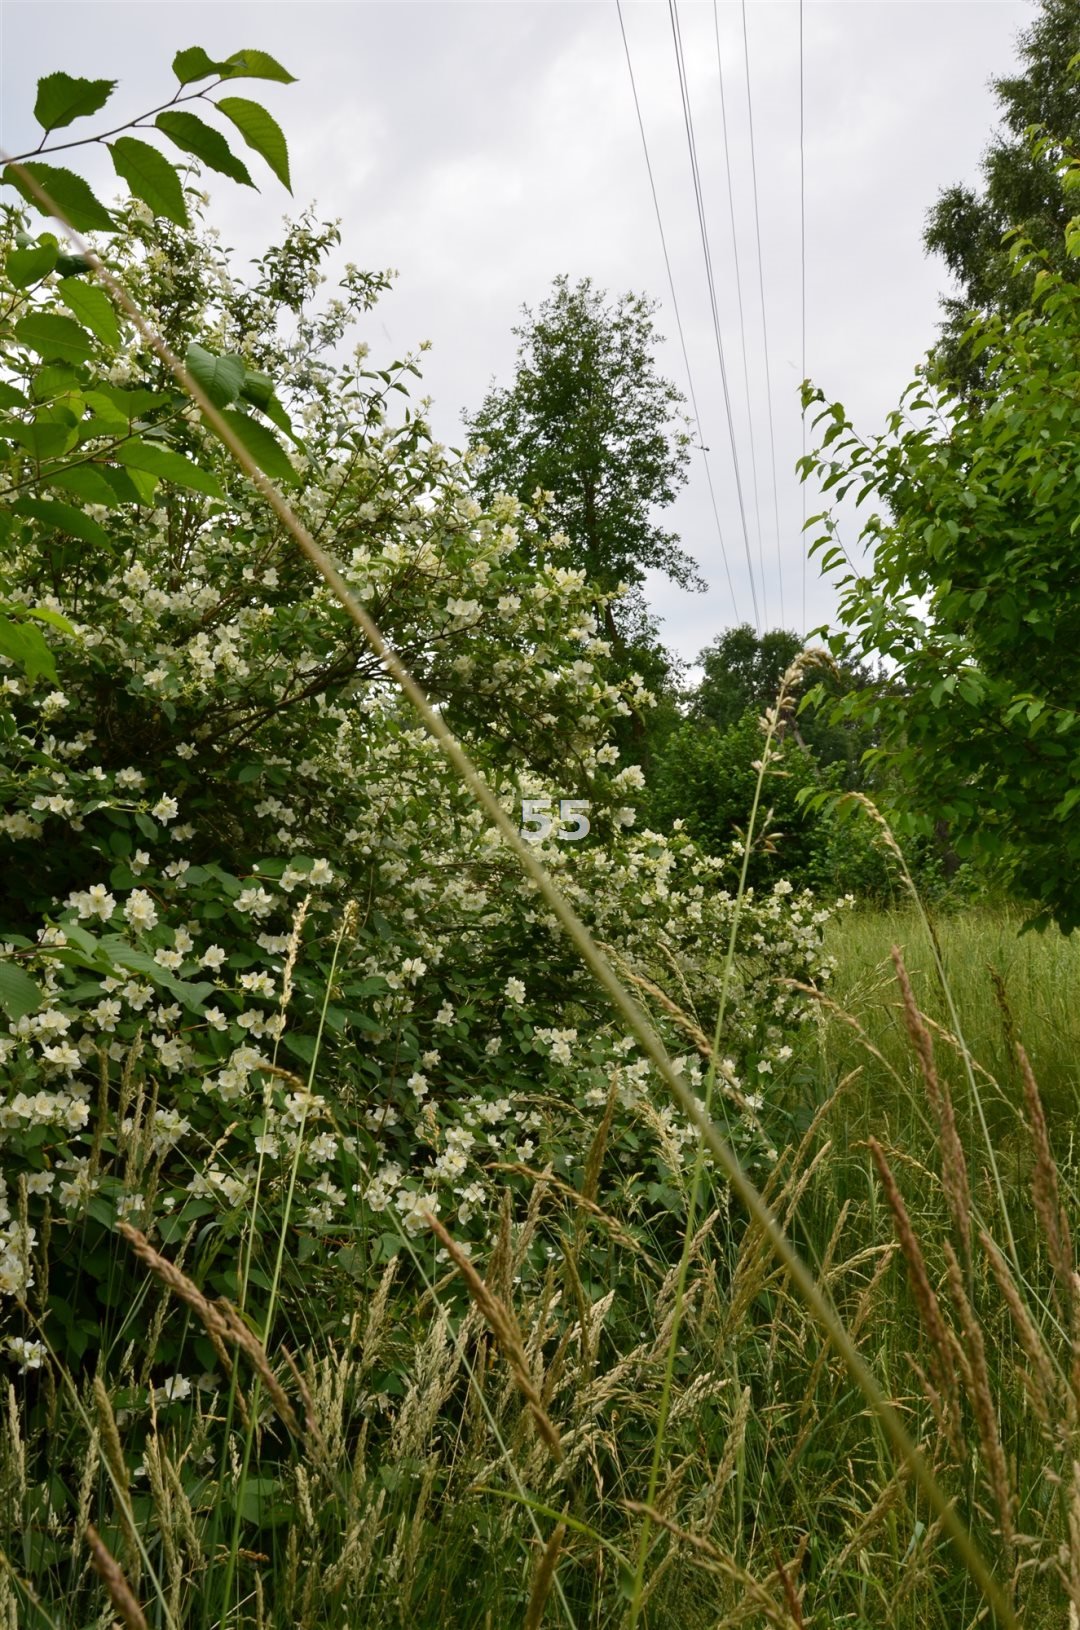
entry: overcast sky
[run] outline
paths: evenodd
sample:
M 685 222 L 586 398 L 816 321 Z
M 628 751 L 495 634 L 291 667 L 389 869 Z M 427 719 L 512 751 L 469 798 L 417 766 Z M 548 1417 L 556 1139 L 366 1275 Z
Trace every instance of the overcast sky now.
M 614 295 L 633 289 L 660 301 L 661 368 L 688 391 L 615 0 L 291 0 L 179 5 L 167 0 L 0 0 L 0 146 L 10 154 L 36 142 L 31 114 L 36 78 L 54 70 L 121 80 L 108 112 L 135 115 L 171 94 L 174 50 L 199 43 L 215 58 L 249 46 L 270 51 L 299 78 L 297 85 L 237 87 L 272 108 L 290 141 L 294 200 L 267 175 L 259 197 L 212 176 L 213 217 L 244 258 L 274 239 L 284 213 L 315 201 L 322 217 L 341 217 L 345 258 L 401 274 L 364 331 L 377 364 L 431 339 L 424 375 L 437 437 L 460 446 L 462 410 L 476 408 L 492 378 L 510 382 L 521 305 L 541 302 L 557 274 L 590 278 Z M 804 577 L 798 388 L 802 348 L 800 283 L 799 10 L 795 0 L 748 0 L 745 48 L 739 0 L 718 0 L 717 13 L 744 322 L 740 327 L 712 0 L 680 0 L 679 11 L 744 499 L 744 536 L 692 183 L 667 0 L 623 0 L 624 20 L 722 526 L 718 536 L 701 454 L 668 521 L 700 564 L 709 592 L 691 596 L 659 580 L 649 587 L 668 642 L 688 659 L 727 625 L 754 618 L 803 631 L 831 617 L 835 596 L 811 564 Z M 921 248 L 923 216 L 942 186 L 974 177 L 996 116 L 988 79 L 1009 69 L 1030 5 L 1001 0 L 805 0 L 803 28 L 807 374 L 869 434 L 879 428 L 933 338 L 944 271 Z M 749 63 L 768 356 L 766 368 L 756 240 L 745 55 Z

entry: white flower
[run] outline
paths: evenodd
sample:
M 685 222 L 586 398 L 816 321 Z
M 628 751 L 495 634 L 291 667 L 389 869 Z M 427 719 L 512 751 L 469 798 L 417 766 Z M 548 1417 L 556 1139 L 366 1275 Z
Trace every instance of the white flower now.
M 444 1002 L 435 1017 L 434 1023 L 441 1025 L 450 1025 L 454 1023 L 455 1013 L 453 1006 L 449 1002 Z
M 117 787 L 135 789 L 141 787 L 145 779 L 141 771 L 131 767 L 117 771 L 115 779 Z
M 226 952 L 220 946 L 213 944 L 206 950 L 201 959 L 202 965 L 214 971 L 220 969 L 226 959 Z
M 150 813 L 161 822 L 166 823 L 174 819 L 180 810 L 177 800 L 169 796 L 162 796 L 152 807 Z
M 218 1031 L 225 1031 L 228 1027 L 228 1022 L 223 1012 L 216 1007 L 210 1007 L 204 1011 L 204 1019 L 207 1024 Z
M 190 1396 L 192 1389 L 192 1383 L 185 1377 L 178 1374 L 170 1377 L 158 1388 L 154 1392 L 154 1401 L 159 1407 L 164 1404 L 182 1401 Z
M 6 1339 L 5 1344 L 9 1357 L 18 1364 L 21 1373 L 40 1368 L 46 1355 L 47 1350 L 41 1341 L 29 1341 L 22 1337 L 10 1337 Z
M 334 874 L 327 860 L 317 858 L 313 864 L 307 879 L 312 886 L 322 886 L 330 884 L 333 880 Z
M 134 889 L 124 905 L 124 916 L 133 927 L 139 930 L 151 930 L 156 926 L 158 918 L 156 906 L 148 892 L 141 889 Z
M 514 977 L 508 978 L 504 987 L 504 993 L 508 1000 L 519 1004 L 525 1001 L 526 993 L 526 987 L 522 981 Z
M 265 917 L 271 913 L 274 903 L 272 898 L 262 887 L 243 889 L 235 902 L 236 910 L 245 913 L 249 913 L 257 918 Z

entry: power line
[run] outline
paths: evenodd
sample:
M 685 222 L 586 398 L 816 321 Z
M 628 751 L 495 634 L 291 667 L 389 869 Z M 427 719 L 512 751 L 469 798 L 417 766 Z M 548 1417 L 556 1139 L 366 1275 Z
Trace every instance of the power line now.
M 679 309 L 663 223 L 628 41 L 623 17 L 621 0 L 616 0 L 618 15 L 633 97 L 663 254 L 677 330 L 686 372 L 690 397 L 699 446 L 703 458 L 711 504 L 734 613 L 737 622 L 741 621 L 717 503 L 707 449 L 702 431 L 693 378 Z
M 756 625 L 759 636 L 762 631 L 750 546 L 745 504 L 727 373 L 705 215 L 693 124 L 677 10 L 677 0 L 668 0 L 674 38 L 676 57 L 699 224 L 701 233 L 713 326 L 720 366 L 724 400 L 729 432 L 743 538 Z
M 713 0 L 713 12 L 720 94 L 720 102 L 727 186 L 734 264 L 747 416 L 748 425 L 753 426 L 753 416 L 750 392 L 748 362 L 741 275 L 730 150 L 726 113 L 726 104 L 719 34 L 717 0 Z M 751 457 L 759 563 L 762 581 L 762 596 L 765 621 L 768 622 L 767 598 L 760 515 L 760 500 L 755 445 L 751 434 Z
M 771 374 L 764 283 L 754 129 L 748 37 L 746 0 L 742 0 L 742 22 L 753 193 L 759 288 L 763 340 L 774 515 L 781 613 L 781 626 L 784 622 L 783 571 L 780 537 L 774 418 L 771 391 Z M 716 16 L 716 0 L 714 0 L 714 20 Z

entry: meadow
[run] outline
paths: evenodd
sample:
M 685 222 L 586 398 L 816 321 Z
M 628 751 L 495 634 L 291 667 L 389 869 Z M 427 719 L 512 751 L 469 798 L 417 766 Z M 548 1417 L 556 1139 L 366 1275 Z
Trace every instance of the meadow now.
M 677 1206 L 644 1222 L 635 1171 L 606 1148 L 610 1102 L 572 1185 L 547 1170 L 526 1178 L 519 1221 L 507 1209 L 483 1277 L 408 1238 L 372 1281 L 346 1271 L 289 1263 L 283 1279 L 283 1331 L 272 1363 L 244 1325 L 234 1329 L 190 1278 L 132 1235 L 146 1278 L 151 1338 L 180 1317 L 185 1330 L 168 1363 L 182 1373 L 206 1336 L 232 1356 L 228 1391 L 151 1389 L 150 1424 L 134 1466 L 126 1423 L 156 1353 L 113 1350 L 92 1376 L 59 1364 L 10 1387 L 0 1466 L 10 1526 L 0 1592 L 9 1625 L 102 1624 L 79 1534 L 90 1514 L 121 1579 L 112 1609 L 125 1624 L 333 1625 L 753 1625 L 952 1626 L 986 1621 L 982 1602 L 931 1512 L 763 1239 L 716 1173 L 708 1173 L 681 1286 Z M 763 1189 L 971 1528 L 1025 1626 L 1057 1625 L 1073 1587 L 1079 1494 L 1072 1462 L 1077 1342 L 1061 1254 L 1074 1195 L 1078 946 L 1055 932 L 1022 935 L 1016 908 L 967 908 L 934 922 L 938 953 L 917 911 L 847 913 L 827 931 L 837 967 L 762 1116 L 779 1150 Z M 915 1001 L 905 1009 L 891 952 L 900 947 Z M 31 1425 L 31 1396 L 43 1386 L 47 1407 Z M 1017 1056 L 1022 1038 L 1040 1097 Z

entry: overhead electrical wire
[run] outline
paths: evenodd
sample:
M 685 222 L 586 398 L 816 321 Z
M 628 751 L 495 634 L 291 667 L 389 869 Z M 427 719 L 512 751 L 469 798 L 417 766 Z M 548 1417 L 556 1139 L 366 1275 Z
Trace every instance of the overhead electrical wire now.
M 760 636 L 762 629 L 750 545 L 745 502 L 724 349 L 723 344 L 697 155 L 690 101 L 676 0 L 668 0 L 673 33 L 683 110 L 699 224 L 701 234 L 713 327 L 720 368 L 744 545 L 756 627 Z
M 742 292 L 742 285 L 730 150 L 726 113 L 726 102 L 719 34 L 717 0 L 713 0 L 713 14 L 716 45 L 723 141 L 739 321 L 747 420 L 752 427 L 753 419 L 749 379 L 748 356 Z M 760 513 L 760 499 L 755 445 L 751 434 L 750 446 L 759 564 L 762 581 L 762 602 L 765 621 L 769 622 Z
M 627 35 L 620 0 L 616 0 L 617 10 L 636 113 L 659 233 L 677 330 L 687 377 L 689 393 L 699 446 L 703 460 L 722 559 L 736 621 L 741 621 L 716 497 L 707 447 L 704 440 L 691 367 L 681 318 L 663 223 Z
M 771 392 L 771 374 L 763 270 L 763 265 L 753 112 L 747 18 L 747 0 L 742 0 L 742 21 L 747 103 L 760 304 L 764 355 L 764 367 L 769 433 L 775 533 L 781 614 L 781 626 L 784 622 L 783 568 L 780 535 L 774 416 Z M 714 0 L 714 22 L 716 18 L 716 0 Z M 717 28 L 717 46 L 719 59 L 719 37 Z

